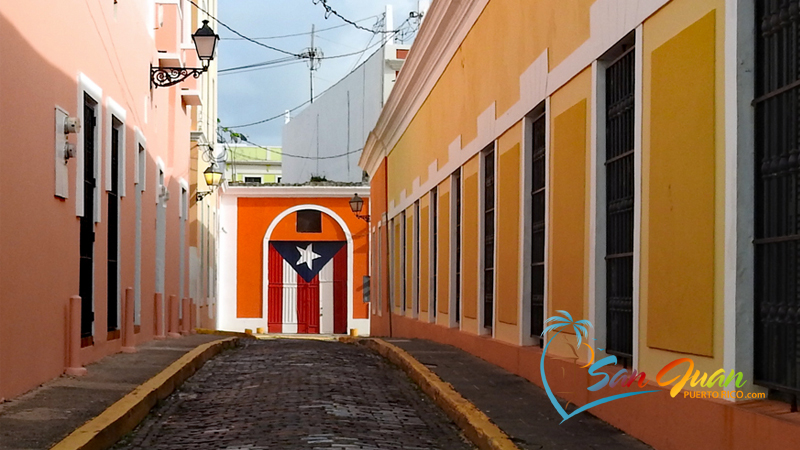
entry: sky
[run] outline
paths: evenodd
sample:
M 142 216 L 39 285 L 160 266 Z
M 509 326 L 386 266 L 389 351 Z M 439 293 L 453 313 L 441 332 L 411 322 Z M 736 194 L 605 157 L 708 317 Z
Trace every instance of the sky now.
M 310 45 L 312 23 L 317 28 L 315 47 L 321 50 L 325 57 L 357 53 L 351 56 L 322 60 L 319 68 L 315 73 L 315 95 L 319 94 L 345 76 L 372 53 L 380 48 L 381 36 L 355 28 L 334 15 L 327 17 L 325 8 L 312 0 L 219 0 L 218 19 L 245 36 L 253 38 L 272 37 L 303 33 L 303 35 L 270 39 L 257 39 L 261 43 L 296 54 L 306 51 Z M 283 117 L 261 124 L 248 127 L 235 127 L 279 115 L 308 101 L 310 97 L 310 78 L 307 60 L 291 61 L 227 73 L 221 72 L 218 80 L 219 112 L 220 123 L 246 135 L 249 140 L 260 145 L 281 145 L 281 132 L 284 121 Z M 327 0 L 328 5 L 346 18 L 370 30 L 381 19 L 387 4 L 393 5 L 395 29 L 400 26 L 417 6 L 417 0 Z M 214 27 L 221 38 L 217 55 L 220 70 L 282 59 L 290 56 L 243 40 L 218 24 Z M 411 43 L 414 34 L 409 34 L 405 42 Z M 371 48 L 359 55 L 369 44 Z M 303 111 L 299 108 L 293 115 Z

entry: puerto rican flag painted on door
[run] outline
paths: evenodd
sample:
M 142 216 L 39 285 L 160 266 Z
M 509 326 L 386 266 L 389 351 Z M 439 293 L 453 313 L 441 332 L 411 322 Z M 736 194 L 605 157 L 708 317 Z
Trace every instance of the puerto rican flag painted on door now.
M 268 265 L 268 332 L 273 333 L 328 334 L 332 333 L 343 334 L 347 332 L 347 253 L 346 242 L 340 241 L 271 241 L 269 246 Z

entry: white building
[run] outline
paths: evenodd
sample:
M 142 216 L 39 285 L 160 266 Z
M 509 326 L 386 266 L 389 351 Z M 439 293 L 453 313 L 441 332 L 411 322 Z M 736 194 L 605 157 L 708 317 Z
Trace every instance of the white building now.
M 345 182 L 362 182 L 364 175 L 358 164 L 362 149 L 369 133 L 374 127 L 411 45 L 389 43 L 374 53 L 361 65 L 329 89 L 296 117 L 292 118 L 283 128 L 283 151 L 288 154 L 316 157 L 344 156 L 328 159 L 314 159 L 286 158 L 283 163 L 283 183 L 307 183 L 312 176 L 323 177 L 328 181 Z

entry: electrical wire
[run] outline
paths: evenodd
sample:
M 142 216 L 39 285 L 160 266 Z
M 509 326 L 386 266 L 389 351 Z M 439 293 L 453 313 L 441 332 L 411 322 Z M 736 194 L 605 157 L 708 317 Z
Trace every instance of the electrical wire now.
M 359 25 L 355 22 L 348 19 L 336 11 L 331 6 L 327 4 L 327 0 L 311 0 L 315 5 L 320 4 L 326 10 L 325 17 L 327 19 L 332 15 L 334 15 L 343 21 L 359 30 L 366 31 L 375 34 L 388 34 L 393 33 L 399 30 L 393 30 L 377 31 L 373 29 L 369 29 Z
M 265 44 L 251 38 L 237 31 L 218 19 L 200 6 L 192 0 L 188 0 L 193 6 L 204 13 L 213 20 L 217 23 L 243 39 L 265 48 L 285 54 L 293 56 L 297 58 L 302 58 L 304 57 L 300 54 L 295 53 Z
M 274 36 L 262 37 L 256 37 L 251 39 L 258 40 L 266 40 L 286 38 L 291 37 L 306 36 L 312 34 L 311 32 L 303 32 L 291 34 Z M 346 23 L 326 28 L 318 29 L 313 33 L 318 33 L 340 28 L 350 26 Z M 382 15 L 374 15 L 369 17 L 354 21 L 357 23 L 362 22 L 380 17 Z M 220 40 L 245 40 L 244 38 L 234 37 L 225 37 Z
M 285 153 L 281 151 L 277 151 L 260 145 L 252 142 L 247 139 L 242 139 L 242 141 L 258 148 L 274 153 L 282 155 L 283 157 L 287 157 L 286 156 L 300 159 L 319 160 L 333 159 L 347 156 L 348 155 L 360 152 L 364 149 L 363 148 L 335 155 L 324 156 L 316 157 L 318 156 L 313 156 L 297 155 Z
M 278 64 L 286 62 L 293 61 L 302 62 L 297 59 L 298 58 L 288 57 L 256 63 L 240 66 L 231 67 L 217 70 L 219 74 L 223 73 L 243 69 L 247 69 L 257 67 L 270 66 L 268 65 Z
M 236 75 L 255 71 L 259 71 L 269 69 L 275 69 L 297 64 L 302 64 L 305 62 L 301 60 L 295 60 L 287 62 L 273 65 L 238 70 L 236 71 L 231 71 L 219 74 L 219 76 Z

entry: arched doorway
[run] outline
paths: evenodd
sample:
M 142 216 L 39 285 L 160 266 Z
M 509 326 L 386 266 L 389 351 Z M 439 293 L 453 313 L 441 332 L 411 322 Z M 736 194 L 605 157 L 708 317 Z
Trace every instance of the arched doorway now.
M 264 238 L 264 288 L 267 317 L 267 328 L 270 333 L 329 334 L 346 334 L 351 312 L 350 303 L 352 295 L 352 237 L 343 220 L 329 209 L 315 205 L 301 205 L 286 210 L 277 217 L 270 226 Z

